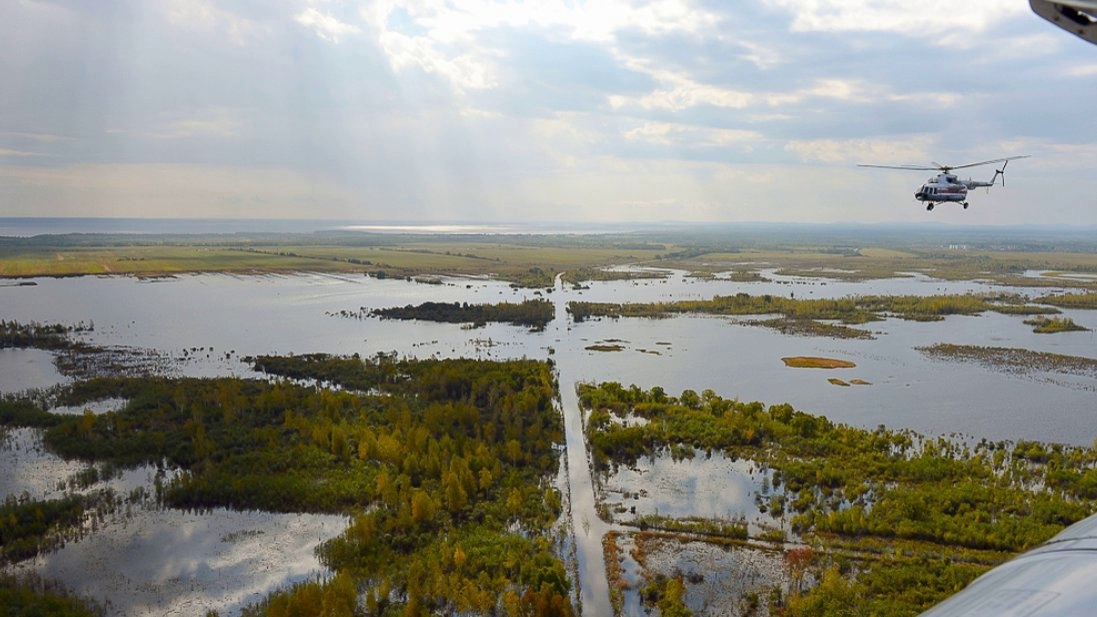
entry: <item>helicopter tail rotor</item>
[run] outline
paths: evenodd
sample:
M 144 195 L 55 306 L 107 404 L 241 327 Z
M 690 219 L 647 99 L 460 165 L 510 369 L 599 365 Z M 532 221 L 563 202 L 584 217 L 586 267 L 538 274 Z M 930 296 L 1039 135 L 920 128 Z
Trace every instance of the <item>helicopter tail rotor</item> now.
M 989 186 L 987 187 L 987 191 L 989 194 L 989 188 L 994 185 L 1000 175 L 1002 182 L 1002 186 L 1005 187 L 1005 169 L 1008 165 L 1009 159 L 1006 159 L 1001 169 L 996 169 L 994 176 L 993 176 Z

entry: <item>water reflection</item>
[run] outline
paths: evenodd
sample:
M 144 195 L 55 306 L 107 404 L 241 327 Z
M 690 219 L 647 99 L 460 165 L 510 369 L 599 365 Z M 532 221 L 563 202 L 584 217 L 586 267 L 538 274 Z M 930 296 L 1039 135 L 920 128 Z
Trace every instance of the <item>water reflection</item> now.
M 170 614 L 203 614 L 210 609 L 232 615 L 245 605 L 262 599 L 272 590 L 321 574 L 314 553 L 315 546 L 345 529 L 347 521 L 339 516 L 280 514 L 261 512 L 239 512 L 221 509 L 200 513 L 143 508 L 133 515 L 104 523 L 92 534 L 53 553 L 19 565 L 21 569 L 31 569 L 46 577 L 63 581 L 74 592 L 99 599 L 108 605 L 110 615 L 151 616 Z
M 759 469 L 755 463 L 744 459 L 732 460 L 717 451 L 708 456 L 702 451 L 696 451 L 694 457 L 677 460 L 665 455 L 641 459 L 631 466 L 621 466 L 606 477 L 602 485 L 611 511 L 618 511 L 614 518 L 623 522 L 634 521 L 647 514 L 676 518 L 695 517 L 728 521 L 744 518 L 758 528 L 759 523 L 773 524 L 772 518 L 759 511 L 755 498 L 768 484 L 770 473 Z
M 58 371 L 53 362 L 54 357 L 51 352 L 37 349 L 8 349 L 0 349 L 0 393 L 13 393 L 31 389 L 45 389 L 70 381 Z
M 63 492 L 60 486 L 69 477 L 85 468 L 85 464 L 75 461 L 66 461 L 46 450 L 42 442 L 40 429 L 27 428 L 7 429 L 0 438 L 0 501 L 12 497 L 20 498 L 24 495 L 33 500 L 52 499 L 62 496 Z
M 766 606 L 769 593 L 775 588 L 785 590 L 790 582 L 781 552 L 745 546 L 727 546 L 698 541 L 684 541 L 680 538 L 648 537 L 632 534 L 620 542 L 624 571 L 633 584 L 624 595 L 627 616 L 646 614 L 639 597 L 639 590 L 642 586 L 641 569 L 652 578 L 661 575 L 670 578 L 680 576 L 688 580 L 684 601 L 689 609 L 696 615 L 735 617 L 754 613 L 745 607 L 743 600 L 755 594 L 760 598 L 759 606 Z

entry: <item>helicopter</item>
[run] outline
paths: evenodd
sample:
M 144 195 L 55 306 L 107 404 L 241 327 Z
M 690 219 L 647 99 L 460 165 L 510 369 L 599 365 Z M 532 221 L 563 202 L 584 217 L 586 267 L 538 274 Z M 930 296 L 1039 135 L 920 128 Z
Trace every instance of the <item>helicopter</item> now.
M 999 176 L 1003 177 L 1001 185 L 1005 186 L 1004 173 L 1009 161 L 1028 157 L 1030 155 L 1020 155 L 960 165 L 944 165 L 933 161 L 931 166 L 903 165 L 896 166 L 865 164 L 860 164 L 859 167 L 864 167 L 918 171 L 940 171 L 928 180 L 913 196 L 919 201 L 927 203 L 926 211 L 931 211 L 940 203 L 953 202 L 960 203 L 964 209 L 968 209 L 967 195 L 968 191 L 977 188 L 986 187 L 989 193 L 989 187 L 994 186 Z M 1003 162 L 1002 168 L 996 170 L 994 175 L 990 181 L 960 180 L 951 170 L 973 167 Z

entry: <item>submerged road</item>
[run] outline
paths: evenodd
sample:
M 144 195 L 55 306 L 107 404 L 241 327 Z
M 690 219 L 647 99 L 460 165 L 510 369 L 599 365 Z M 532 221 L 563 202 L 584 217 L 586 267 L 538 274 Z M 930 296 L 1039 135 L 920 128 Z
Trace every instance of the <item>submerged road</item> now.
M 568 480 L 573 531 L 579 571 L 579 589 L 583 615 L 605 617 L 613 614 L 609 593 L 602 542 L 606 532 L 614 528 L 597 516 L 590 460 L 583 430 L 583 420 L 575 387 L 584 377 L 575 372 L 576 363 L 568 361 L 571 355 L 585 352 L 582 348 L 573 346 L 569 340 L 569 317 L 566 311 L 567 299 L 561 275 L 556 276 L 554 299 L 555 312 L 553 326 L 556 340 L 561 341 L 555 357 L 565 429 Z

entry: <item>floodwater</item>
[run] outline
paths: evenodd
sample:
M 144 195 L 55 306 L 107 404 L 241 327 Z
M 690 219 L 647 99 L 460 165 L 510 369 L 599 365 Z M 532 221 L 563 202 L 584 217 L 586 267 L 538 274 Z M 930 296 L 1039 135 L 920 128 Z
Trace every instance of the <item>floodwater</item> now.
M 321 542 L 342 532 L 348 526 L 345 517 L 247 511 L 242 512 L 220 509 L 200 513 L 169 509 L 145 509 L 132 516 L 118 516 L 100 524 L 92 534 L 61 549 L 20 564 L 19 570 L 33 570 L 45 578 L 63 581 L 71 591 L 106 603 L 110 615 L 201 615 L 213 609 L 224 615 L 237 614 L 245 605 L 259 601 L 276 588 L 322 575 L 313 551 Z
M 696 451 L 693 457 L 675 460 L 668 455 L 641 458 L 632 466 L 620 466 L 601 482 L 606 502 L 617 521 L 632 522 L 647 514 L 678 519 L 699 518 L 727 521 L 743 520 L 752 526 L 752 531 L 759 532 L 763 524 L 772 529 L 777 521 L 758 509 L 756 496 L 762 494 L 771 477 L 771 472 L 761 469 L 753 462 L 745 459 L 731 460 L 718 451 L 707 455 L 702 451 Z
M 36 349 L 0 349 L 0 393 L 9 393 L 32 389 L 46 389 L 69 381 L 58 371 L 53 362 L 54 355 L 48 351 Z
M 0 439 L 0 502 L 11 497 L 37 500 L 61 498 L 65 494 L 57 485 L 88 466 L 81 463 L 66 461 L 47 451 L 42 443 L 40 429 L 26 428 L 8 429 Z
M 781 403 L 862 427 L 908 428 L 931 435 L 958 433 L 978 439 L 1030 439 L 1088 445 L 1097 437 L 1096 378 L 1075 376 L 1001 373 L 978 365 L 932 360 L 914 348 L 940 342 L 1021 348 L 1094 358 L 1097 341 L 1094 331 L 1038 335 L 1018 317 L 994 313 L 927 323 L 890 320 L 864 325 L 878 340 L 840 340 L 786 335 L 732 318 L 685 316 L 662 319 L 603 319 L 574 324 L 563 309 L 568 300 L 642 302 L 744 293 L 816 298 L 879 294 L 945 294 L 1004 290 L 1038 296 L 1058 290 L 1001 288 L 986 283 L 938 281 L 925 276 L 860 282 L 784 277 L 766 273 L 772 282 L 702 281 L 674 271 L 665 279 L 589 283 L 583 290 L 558 283 L 554 290 L 517 290 L 504 283 L 483 279 L 443 279 L 443 286 L 349 275 L 304 274 L 289 276 L 194 275 L 148 280 L 126 277 L 37 278 L 35 286 L 0 287 L 0 318 L 49 323 L 92 323 L 95 330 L 78 336 L 91 344 L 153 350 L 178 361 L 177 373 L 192 376 L 253 375 L 241 356 L 317 352 L 370 355 L 394 351 L 409 357 L 550 358 L 557 364 L 567 437 L 567 477 L 584 615 L 609 614 L 601 539 L 612 526 L 598 517 L 574 384 L 612 380 L 644 387 L 661 386 L 670 394 L 711 389 L 723 397 Z M 452 324 L 345 317 L 341 313 L 434 301 L 481 303 L 516 302 L 541 296 L 556 302 L 556 320 L 541 333 L 498 323 L 474 330 Z M 0 350 L 0 392 L 11 392 L 65 381 L 49 363 L 50 353 L 33 350 Z M 162 583 L 182 577 L 204 593 L 225 598 L 220 606 L 239 606 L 240 596 L 214 591 L 200 566 L 137 570 L 124 575 L 133 589 L 157 588 L 167 602 L 187 602 L 191 591 Z M 251 529 L 249 519 L 230 524 L 230 512 L 194 514 L 194 525 L 176 540 L 199 547 L 191 555 L 195 563 L 216 564 L 225 525 Z M 232 544 L 238 560 L 255 559 L 287 572 L 322 572 L 314 557 L 281 565 L 262 544 Z M 114 540 L 92 544 L 94 536 L 70 546 L 87 546 L 102 563 L 123 563 L 132 558 L 122 530 Z M 856 368 L 828 370 L 786 368 L 779 358 L 797 355 L 824 356 L 856 361 Z M 649 489 L 648 498 L 632 505 L 670 510 L 679 495 Z M 75 587 L 97 585 L 61 566 L 64 551 L 49 574 Z M 1097 311 L 1066 311 L 1076 323 L 1097 330 Z M 706 505 L 694 499 L 693 510 L 721 515 L 735 508 L 723 503 Z M 829 384 L 827 377 L 866 380 L 872 385 L 844 388 Z M 622 349 L 614 352 L 589 351 L 588 346 L 613 339 Z M 308 537 L 312 544 L 343 529 L 314 522 L 326 531 Z M 160 609 L 133 606 L 129 614 L 156 614 Z M 153 543 L 142 545 L 153 555 L 166 555 Z M 244 558 L 247 546 L 262 554 Z M 699 476 L 724 473 L 698 468 Z M 174 527 L 166 523 L 148 538 Z M 242 587 L 265 589 L 266 581 Z
M 780 551 L 746 546 L 725 546 L 697 540 L 651 537 L 633 533 L 619 538 L 622 576 L 626 585 L 623 595 L 625 615 L 641 615 L 647 613 L 640 600 L 640 591 L 645 583 L 644 570 L 653 578 L 660 575 L 670 578 L 681 576 L 686 580 L 684 602 L 693 614 L 717 617 L 767 616 L 769 595 L 774 588 L 786 593 L 791 583 Z M 756 606 L 751 610 L 747 597 L 756 596 Z M 814 581 L 805 580 L 804 588 L 808 588 Z M 642 566 L 637 560 L 637 554 L 644 560 Z

